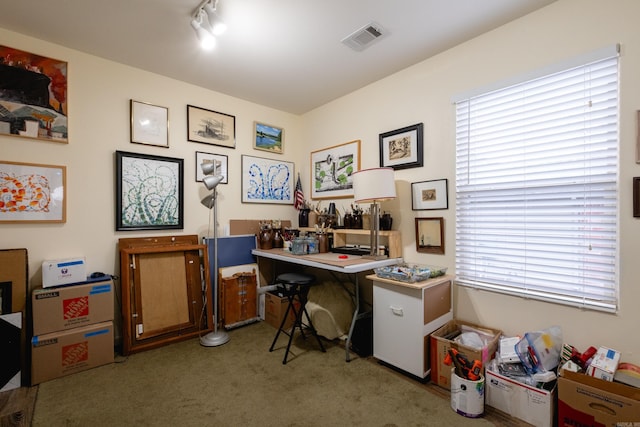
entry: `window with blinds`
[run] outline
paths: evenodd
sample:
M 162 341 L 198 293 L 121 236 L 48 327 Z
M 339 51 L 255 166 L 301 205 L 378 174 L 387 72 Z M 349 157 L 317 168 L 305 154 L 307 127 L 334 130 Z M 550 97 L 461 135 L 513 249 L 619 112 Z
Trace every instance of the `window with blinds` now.
M 514 295 L 615 313 L 618 303 L 618 91 L 618 49 L 602 58 L 514 85 L 456 101 L 456 272 L 458 284 Z

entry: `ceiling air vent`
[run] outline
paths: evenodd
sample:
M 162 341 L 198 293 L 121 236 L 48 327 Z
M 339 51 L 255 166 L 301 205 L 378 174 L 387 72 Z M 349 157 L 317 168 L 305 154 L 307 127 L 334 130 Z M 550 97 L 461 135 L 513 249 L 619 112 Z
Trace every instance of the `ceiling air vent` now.
M 385 31 L 378 23 L 371 22 L 344 38 L 341 42 L 356 51 L 361 51 L 370 46 L 373 42 L 382 38 L 386 35 Z

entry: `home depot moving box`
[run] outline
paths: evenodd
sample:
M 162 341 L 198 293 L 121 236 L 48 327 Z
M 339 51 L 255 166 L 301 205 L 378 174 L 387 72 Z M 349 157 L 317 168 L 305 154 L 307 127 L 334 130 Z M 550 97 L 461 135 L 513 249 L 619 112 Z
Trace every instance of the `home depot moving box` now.
M 32 359 L 32 368 L 31 377 L 32 385 L 113 362 L 114 356 L 113 323 L 108 321 L 42 335 L 34 336 L 31 343 Z
M 32 293 L 33 335 L 36 336 L 48 333 L 106 321 L 114 320 L 114 293 L 111 279 L 103 281 L 72 285 L 57 288 L 35 289 Z
M 564 370 L 558 380 L 558 427 L 572 427 L 576 426 L 589 427 L 620 426 L 635 426 L 640 425 L 640 388 L 633 387 L 592 377 L 587 375 Z
M 432 333 L 430 339 L 431 381 L 438 385 L 447 389 L 451 389 L 451 371 L 452 365 L 446 365 L 444 361 L 450 348 L 453 348 L 466 357 L 469 361 L 478 360 L 482 361 L 483 367 L 492 359 L 498 347 L 501 331 L 492 329 L 455 319 L 453 319 Z M 476 348 L 460 344 L 449 338 L 452 334 L 463 329 L 465 326 L 479 331 L 488 337 L 487 343 L 481 348 Z

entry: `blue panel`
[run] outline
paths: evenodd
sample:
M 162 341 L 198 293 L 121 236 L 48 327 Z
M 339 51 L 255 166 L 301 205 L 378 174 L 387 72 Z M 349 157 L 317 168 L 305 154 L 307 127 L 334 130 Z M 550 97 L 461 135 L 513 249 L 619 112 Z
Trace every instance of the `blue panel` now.
M 218 268 L 240 265 L 256 263 L 256 257 L 250 253 L 256 246 L 256 236 L 252 234 L 250 235 L 239 235 L 219 237 L 217 242 L 218 248 Z M 205 237 L 204 242 L 207 246 L 211 273 L 214 274 L 214 239 Z

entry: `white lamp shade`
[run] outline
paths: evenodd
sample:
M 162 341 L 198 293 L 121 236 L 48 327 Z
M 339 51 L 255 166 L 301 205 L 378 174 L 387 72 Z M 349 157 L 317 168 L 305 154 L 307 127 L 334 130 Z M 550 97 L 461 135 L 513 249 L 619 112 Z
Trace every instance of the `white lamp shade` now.
M 353 180 L 354 198 L 356 203 L 372 203 L 375 201 L 394 199 L 396 195 L 394 175 L 394 170 L 391 168 L 372 168 L 362 170 L 355 172 L 351 175 Z

